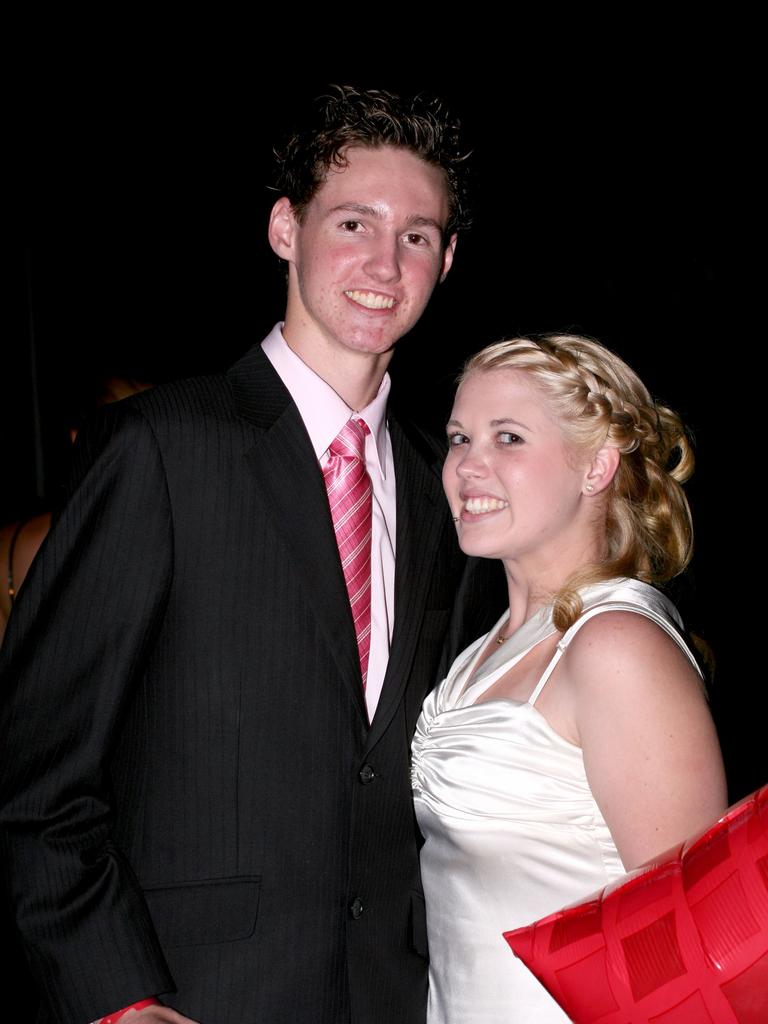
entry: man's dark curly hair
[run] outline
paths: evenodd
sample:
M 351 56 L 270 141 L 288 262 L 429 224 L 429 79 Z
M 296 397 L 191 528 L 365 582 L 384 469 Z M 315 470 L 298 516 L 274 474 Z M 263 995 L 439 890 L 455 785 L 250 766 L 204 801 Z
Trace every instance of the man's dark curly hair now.
M 331 95 L 319 97 L 314 118 L 274 150 L 277 166 L 276 191 L 288 198 L 300 223 L 309 203 L 325 180 L 331 166 L 342 168 L 346 165 L 344 153 L 349 146 L 374 147 L 389 145 L 408 149 L 430 164 L 442 169 L 445 177 L 449 207 L 449 217 L 445 232 L 446 239 L 452 234 L 469 226 L 467 171 L 467 153 L 462 153 L 459 143 L 460 123 L 445 108 L 440 100 L 421 96 L 402 98 L 383 90 L 360 91 L 353 87 L 333 85 Z

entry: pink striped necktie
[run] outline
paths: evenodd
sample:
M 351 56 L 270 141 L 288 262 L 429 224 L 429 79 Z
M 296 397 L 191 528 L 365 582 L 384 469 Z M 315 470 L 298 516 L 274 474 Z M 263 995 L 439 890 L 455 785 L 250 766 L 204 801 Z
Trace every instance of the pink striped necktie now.
M 323 471 L 335 533 L 355 627 L 364 690 L 366 685 L 370 646 L 371 624 L 371 548 L 372 526 L 372 484 L 365 465 L 365 438 L 369 430 L 363 420 L 350 419 L 329 446 L 329 457 Z

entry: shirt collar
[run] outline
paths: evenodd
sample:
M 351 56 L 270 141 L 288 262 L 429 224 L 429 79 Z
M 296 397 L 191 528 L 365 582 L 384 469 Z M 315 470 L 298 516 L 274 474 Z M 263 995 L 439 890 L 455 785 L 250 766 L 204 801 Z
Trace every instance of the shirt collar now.
M 282 334 L 283 323 L 279 322 L 262 343 L 263 350 L 290 393 L 305 424 L 315 455 L 319 459 L 326 453 L 331 443 L 352 415 L 364 420 L 371 434 L 381 475 L 386 479 L 386 409 L 391 383 L 389 375 L 385 373 L 376 396 L 363 410 L 352 410 L 335 391 L 290 348 Z

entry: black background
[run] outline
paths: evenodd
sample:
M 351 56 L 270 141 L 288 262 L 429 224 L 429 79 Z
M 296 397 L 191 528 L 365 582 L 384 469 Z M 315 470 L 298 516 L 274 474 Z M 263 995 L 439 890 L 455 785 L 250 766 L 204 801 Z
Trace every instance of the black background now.
M 655 395 L 680 410 L 697 439 L 698 469 L 689 489 L 698 536 L 695 564 L 676 594 L 689 625 L 710 642 L 718 662 L 711 694 L 735 800 L 766 781 L 755 702 L 764 669 L 753 656 L 751 584 L 763 559 L 753 489 L 760 473 L 753 452 L 761 413 L 748 379 L 760 369 L 746 357 L 757 331 L 743 308 L 749 269 L 743 241 L 757 193 L 749 184 L 751 107 L 732 41 L 712 26 L 706 41 L 681 34 L 672 42 L 615 39 L 583 49 L 504 39 L 494 53 L 463 40 L 467 57 L 440 58 L 431 39 L 427 62 L 402 38 L 386 57 L 366 59 L 355 44 L 309 69 L 285 35 L 230 47 L 204 38 L 176 47 L 169 35 L 154 51 L 129 54 L 108 43 L 84 60 L 33 63 L 19 81 L 12 230 L 7 237 L 3 316 L 5 429 L 2 519 L 26 513 L 40 488 L 50 503 L 66 457 L 66 419 L 95 372 L 105 369 L 160 380 L 224 367 L 267 332 L 284 309 L 284 276 L 266 241 L 271 145 L 309 100 L 333 81 L 441 94 L 459 111 L 475 156 L 475 228 L 459 242 L 454 268 L 416 330 L 400 342 L 392 370 L 396 385 L 423 414 L 438 425 L 449 407 L 452 383 L 463 357 L 505 334 L 570 328 L 595 335 L 633 364 Z M 36 480 L 33 377 L 38 383 L 44 473 Z M 270 56 L 268 69 L 259 67 L 261 49 Z

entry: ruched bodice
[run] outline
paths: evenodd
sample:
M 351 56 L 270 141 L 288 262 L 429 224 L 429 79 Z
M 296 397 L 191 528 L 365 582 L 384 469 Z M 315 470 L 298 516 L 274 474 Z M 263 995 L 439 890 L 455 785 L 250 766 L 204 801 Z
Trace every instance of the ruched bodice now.
M 532 648 L 555 632 L 550 607 L 542 608 L 474 671 L 487 642 L 503 625 L 506 617 L 458 658 L 444 682 L 427 697 L 414 737 L 412 778 L 417 817 L 425 840 L 421 860 L 426 901 L 430 960 L 429 1024 L 473 1024 L 511 1022 L 546 1024 L 568 1019 L 507 947 L 501 932 L 524 925 L 604 886 L 624 873 L 622 862 L 588 784 L 581 749 L 554 732 L 534 704 L 551 671 L 579 627 L 593 615 L 608 610 L 631 610 L 652 618 L 681 645 L 695 664 L 678 631 L 679 618 L 673 606 L 655 589 L 637 581 L 617 580 L 583 589 L 583 617 L 560 639 L 558 650 L 527 703 L 498 698 L 475 704 L 479 697 Z

